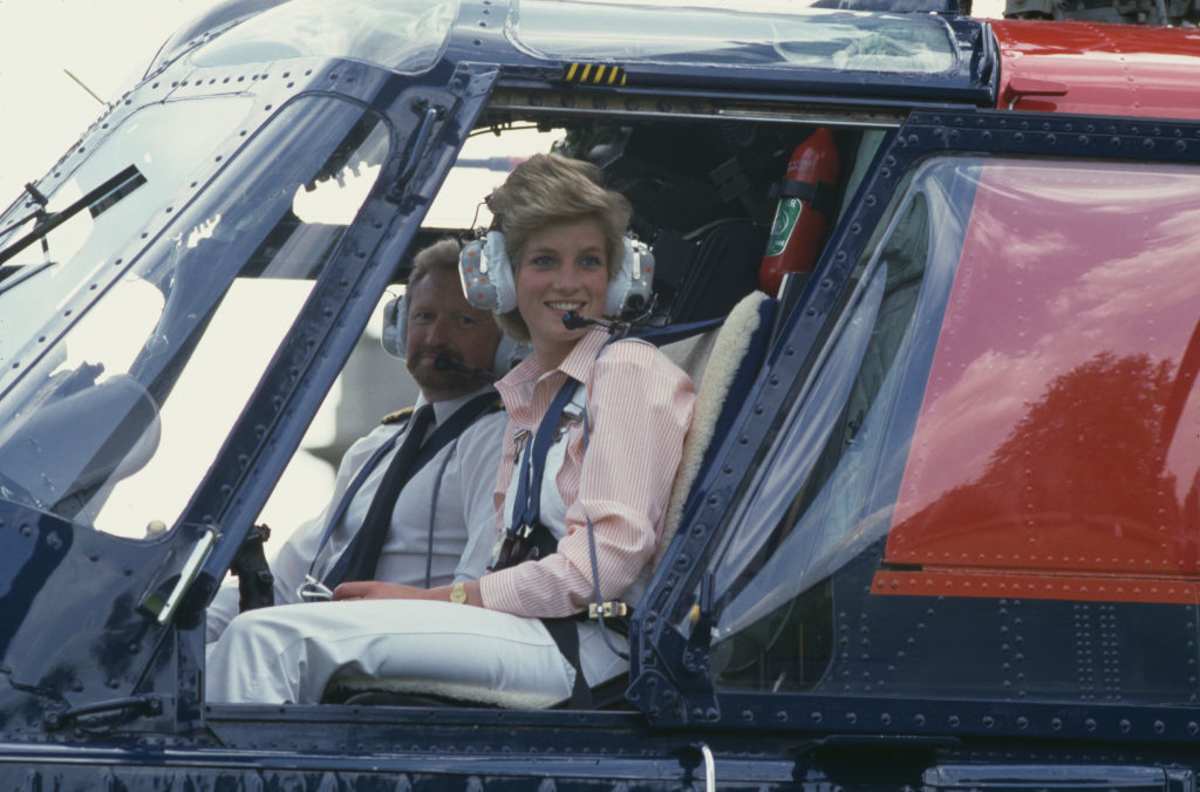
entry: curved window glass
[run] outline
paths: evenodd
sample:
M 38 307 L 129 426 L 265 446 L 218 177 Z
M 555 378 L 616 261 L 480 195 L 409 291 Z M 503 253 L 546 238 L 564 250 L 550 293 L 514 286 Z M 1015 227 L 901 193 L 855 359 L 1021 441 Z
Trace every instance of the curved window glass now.
M 785 13 L 748 13 L 729 10 L 567 2 L 556 0 L 522 0 L 509 24 L 513 43 L 538 57 L 567 61 L 590 60 L 613 61 L 619 64 L 686 62 L 730 66 L 826 69 L 926 74 L 945 72 L 956 66 L 956 48 L 947 23 L 936 15 L 897 15 L 802 8 L 797 7 Z
M 69 285 L 61 299 L 47 292 L 26 307 L 23 333 L 13 340 L 15 360 L 32 360 L 0 383 L 0 497 L 121 535 L 142 536 L 149 525 L 172 525 L 206 472 L 308 294 L 376 180 L 389 151 L 389 127 L 379 117 L 353 104 L 326 97 L 302 97 L 280 112 L 206 190 L 180 212 L 164 234 L 133 260 L 104 281 L 80 280 Z M 64 330 L 49 330 L 63 322 L 63 304 L 72 315 Z M 137 211 L 142 224 L 148 220 L 147 206 Z M 10 293 L 36 285 L 36 279 Z
M 49 197 L 47 212 L 59 212 L 129 167 L 135 169 L 125 192 L 99 199 L 50 232 L 43 242 L 30 245 L 4 265 L 11 272 L 0 281 L 0 367 L 9 368 L 16 352 L 45 321 L 44 305 L 61 303 L 88 282 L 106 276 L 117 253 L 137 238 L 148 218 L 163 207 L 201 173 L 210 168 L 214 151 L 237 131 L 254 103 L 249 97 L 224 97 L 150 105 L 127 117 Z M 27 222 L 0 237 L 0 251 L 34 229 L 34 222 Z M 0 223 L 4 227 L 33 208 L 23 203 L 18 211 L 10 212 Z
M 411 74 L 426 71 L 437 62 L 457 12 L 458 0 L 369 0 L 351 3 L 326 0 L 292 0 L 284 4 L 261 12 L 194 50 L 188 58 L 198 67 L 220 67 L 314 56 L 362 60 L 398 72 Z
M 1200 592 L 1200 562 L 1194 550 L 1200 467 L 1194 429 L 1200 410 L 1195 384 L 1200 367 L 1200 289 L 1194 277 L 1194 251 L 1200 243 L 1200 171 L 1187 167 L 937 158 L 919 168 L 856 272 L 856 287 L 740 512 L 736 513 L 710 566 L 718 611 L 712 663 L 720 686 L 778 691 L 819 691 L 877 695 L 1000 696 L 1182 702 L 1193 688 L 1196 648 L 1188 635 L 1149 627 L 1175 615 L 1185 624 Z M 1069 648 L 1045 643 L 1050 635 L 1064 636 Z

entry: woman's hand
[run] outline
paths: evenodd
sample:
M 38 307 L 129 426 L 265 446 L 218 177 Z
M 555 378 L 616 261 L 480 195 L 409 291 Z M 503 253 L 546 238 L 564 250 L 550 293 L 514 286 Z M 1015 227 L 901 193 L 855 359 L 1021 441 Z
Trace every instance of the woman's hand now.
M 412 586 L 381 581 L 354 581 L 340 584 L 335 589 L 333 595 L 333 601 L 373 599 L 425 599 L 428 591 Z

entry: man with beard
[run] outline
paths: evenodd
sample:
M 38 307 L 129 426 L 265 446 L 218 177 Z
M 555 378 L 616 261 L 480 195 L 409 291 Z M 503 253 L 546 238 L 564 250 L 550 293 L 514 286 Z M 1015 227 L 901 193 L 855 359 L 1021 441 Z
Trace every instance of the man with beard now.
M 494 525 L 493 490 L 505 419 L 490 383 L 510 366 L 513 344 L 502 336 L 489 312 L 471 307 L 463 295 L 457 270 L 459 244 L 447 238 L 417 253 L 396 324 L 407 366 L 422 392 L 415 407 L 386 416 L 380 426 L 350 447 L 339 466 L 332 500 L 317 518 L 300 526 L 272 561 L 275 606 L 329 599 L 338 584 L 358 580 L 375 580 L 427 587 L 478 577 L 484 570 Z M 237 584 L 223 586 L 208 609 L 206 632 L 211 649 L 239 610 Z M 282 609 L 278 614 L 304 623 L 306 607 Z M 472 545 L 474 558 L 462 557 L 471 537 L 483 537 Z

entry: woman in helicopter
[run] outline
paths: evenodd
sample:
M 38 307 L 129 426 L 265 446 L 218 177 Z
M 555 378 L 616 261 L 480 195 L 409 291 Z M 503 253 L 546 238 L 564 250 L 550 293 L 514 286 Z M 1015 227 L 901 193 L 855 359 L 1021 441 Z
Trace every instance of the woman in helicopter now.
M 391 688 L 513 706 L 543 707 L 567 699 L 586 706 L 589 689 L 625 671 L 624 639 L 614 630 L 582 617 L 606 603 L 614 620 L 622 602 L 634 606 L 649 579 L 694 402 L 692 381 L 650 343 L 616 339 L 598 320 L 618 309 L 628 280 L 626 228 L 632 211 L 626 198 L 603 187 L 598 167 L 557 155 L 537 155 L 519 165 L 488 200 L 500 233 L 488 235 L 491 305 L 506 332 L 531 344 L 532 354 L 495 385 L 509 414 L 496 481 L 497 534 L 472 538 L 455 585 L 424 589 L 381 581 L 344 582 L 335 590 L 333 604 L 286 606 L 308 608 L 312 631 L 276 628 L 270 608 L 243 615 L 241 629 L 224 638 L 237 656 L 254 659 L 253 668 L 217 669 L 210 654 L 209 700 L 312 703 L 335 675 L 356 673 L 391 679 Z M 465 280 L 479 274 L 464 255 Z

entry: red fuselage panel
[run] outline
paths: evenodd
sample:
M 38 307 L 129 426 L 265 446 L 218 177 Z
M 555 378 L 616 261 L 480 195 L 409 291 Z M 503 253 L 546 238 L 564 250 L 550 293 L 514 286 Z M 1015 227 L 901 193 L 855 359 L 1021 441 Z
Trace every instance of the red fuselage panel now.
M 1200 582 L 1197 540 L 1200 529 L 1200 403 L 1192 388 L 1200 362 L 1200 217 L 1196 209 L 1200 177 L 1189 168 L 1083 163 L 1068 166 L 1012 161 L 983 167 L 887 541 L 885 563 L 904 566 L 875 577 L 878 592 L 1006 596 L 997 584 L 1038 583 L 1024 597 L 1194 602 L 1190 581 Z M 1107 588 L 1098 595 L 1096 574 L 1121 586 L 1144 578 L 1172 583 L 1170 596 Z M 980 589 L 981 576 L 995 575 L 995 585 Z M 1079 588 L 1094 583 L 1089 596 Z
M 1200 119 L 1200 30 L 1193 28 L 1158 28 L 1078 22 L 998 21 L 991 24 L 1000 50 L 1001 66 L 998 107 L 1027 111 L 1114 115 L 1124 117 Z M 1044 87 L 1058 84 L 1068 89 L 1061 96 L 1037 95 L 1038 83 Z M 1033 95 L 1021 95 L 1023 80 L 1032 85 Z

